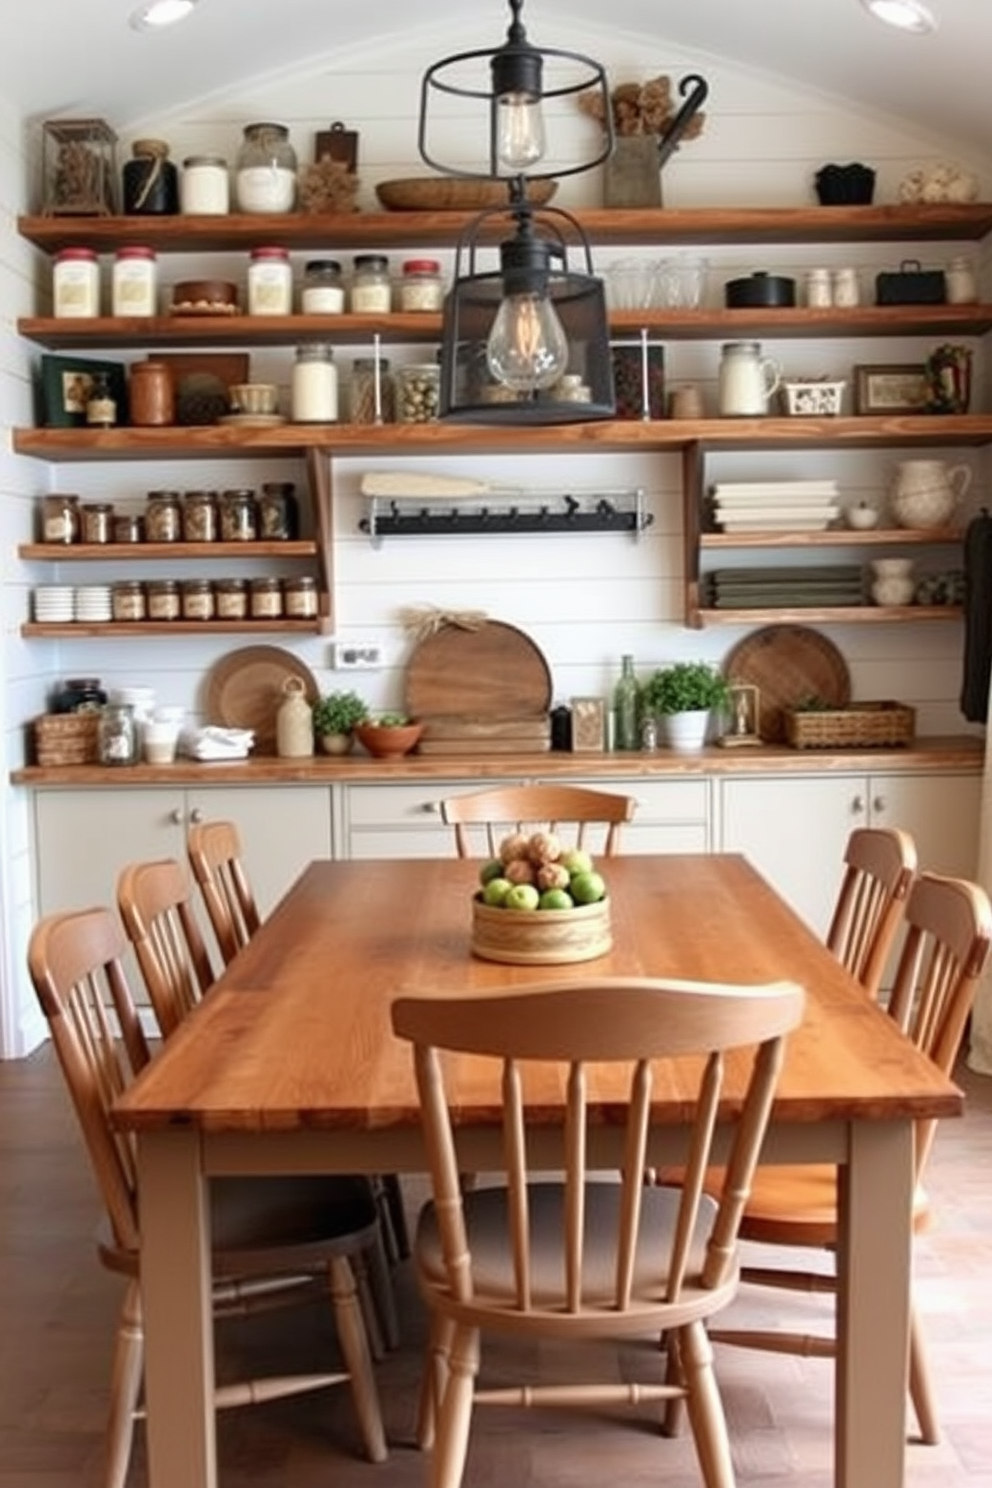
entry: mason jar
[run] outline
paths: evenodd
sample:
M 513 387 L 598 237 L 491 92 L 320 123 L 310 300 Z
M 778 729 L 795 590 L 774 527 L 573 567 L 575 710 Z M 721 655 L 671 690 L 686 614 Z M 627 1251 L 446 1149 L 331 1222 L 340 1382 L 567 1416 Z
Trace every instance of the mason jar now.
M 350 302 L 351 312 L 358 314 L 381 314 L 391 312 L 392 296 L 388 257 L 382 255 L 368 254 L 356 256 L 353 261 L 353 272 Z
M 83 543 L 100 545 L 111 543 L 113 507 L 110 503 L 87 503 L 81 507 L 81 539 Z
M 217 620 L 241 620 L 248 617 L 248 580 L 237 578 L 217 579 L 214 584 L 215 610 Z
M 148 542 L 156 543 L 170 543 L 179 542 L 183 536 L 183 513 L 178 491 L 149 491 L 145 517 L 145 528 Z
M 399 368 L 396 375 L 396 402 L 397 420 L 401 423 L 431 422 L 438 419 L 440 392 L 440 369 L 437 363 L 407 364 Z
M 54 493 L 44 497 L 42 503 L 42 539 L 47 544 L 71 544 L 79 541 L 81 528 L 79 496 L 59 493 Z
M 258 514 L 254 493 L 251 489 L 227 490 L 222 494 L 220 502 L 220 539 L 225 542 L 254 542 L 258 536 Z
M 145 589 L 142 582 L 134 580 L 116 581 L 111 587 L 112 620 L 116 622 L 127 623 L 143 621 L 147 614 Z
M 230 187 L 227 161 L 221 157 L 213 155 L 198 155 L 185 158 L 180 185 L 180 201 L 182 213 L 186 215 L 226 215 L 230 209 Z
M 147 611 L 149 620 L 169 622 L 179 619 L 181 612 L 180 594 L 178 581 L 171 579 L 154 579 L 147 583 Z
M 351 422 L 359 424 L 392 423 L 396 418 L 395 385 L 388 358 L 354 358 L 352 365 L 349 394 L 349 407 Z
M 297 158 L 286 126 L 268 122 L 258 122 L 244 126 L 243 140 L 236 159 L 235 176 L 235 194 L 239 211 L 251 214 L 292 212 L 296 202 L 296 182 Z
M 212 491 L 190 491 L 185 493 L 182 511 L 182 535 L 185 542 L 190 543 L 213 542 L 217 540 L 219 531 L 216 494 Z
M 312 260 L 305 265 L 301 296 L 301 311 L 305 314 L 335 314 L 344 311 L 345 296 L 340 263 L 335 260 Z
M 108 704 L 101 709 L 98 722 L 98 739 L 97 748 L 99 764 L 107 765 L 130 765 L 136 763 L 138 756 L 138 739 L 133 707 L 123 704 Z
M 315 579 L 309 575 L 286 579 L 283 584 L 284 612 L 287 618 L 302 619 L 315 618 L 318 613 L 318 593 Z
M 202 579 L 182 581 L 181 594 L 182 619 L 186 620 L 205 621 L 213 619 L 215 614 L 215 600 L 213 586 L 210 581 Z
M 283 600 L 281 580 L 271 577 L 253 579 L 250 584 L 250 614 L 252 619 L 270 619 L 283 617 Z
M 338 416 L 338 379 L 331 346 L 316 342 L 299 346 L 296 351 L 291 381 L 291 417 L 294 422 L 327 423 L 336 421 Z
M 443 308 L 444 288 L 439 261 L 431 259 L 412 259 L 404 262 L 399 287 L 399 302 L 401 311 L 420 312 L 437 312 Z
M 269 482 L 263 484 L 258 498 L 259 536 L 264 541 L 286 541 L 295 539 L 298 535 L 299 525 L 299 515 L 294 482 Z

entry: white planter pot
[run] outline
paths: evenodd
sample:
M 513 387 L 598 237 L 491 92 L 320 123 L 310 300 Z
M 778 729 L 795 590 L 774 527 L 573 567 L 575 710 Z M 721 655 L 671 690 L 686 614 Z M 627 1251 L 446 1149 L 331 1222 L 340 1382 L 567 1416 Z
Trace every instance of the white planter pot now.
M 704 709 L 660 716 L 659 720 L 663 745 L 681 752 L 692 752 L 701 750 L 705 744 L 710 710 Z

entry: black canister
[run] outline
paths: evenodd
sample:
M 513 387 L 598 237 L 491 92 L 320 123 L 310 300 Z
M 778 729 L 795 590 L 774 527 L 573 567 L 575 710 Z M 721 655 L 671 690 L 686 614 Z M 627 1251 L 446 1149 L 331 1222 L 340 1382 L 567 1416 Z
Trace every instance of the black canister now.
M 99 711 L 107 701 L 107 694 L 100 685 L 99 678 L 68 678 L 52 699 L 52 712 L 60 714 Z
M 139 139 L 132 143 L 133 158 L 123 166 L 123 211 L 125 215 L 170 215 L 179 213 L 178 168 L 168 159 L 169 147 L 163 140 Z
M 551 750 L 556 751 L 570 751 L 572 746 L 572 720 L 570 707 L 564 705 L 560 705 L 553 708 L 550 713 L 550 732 Z

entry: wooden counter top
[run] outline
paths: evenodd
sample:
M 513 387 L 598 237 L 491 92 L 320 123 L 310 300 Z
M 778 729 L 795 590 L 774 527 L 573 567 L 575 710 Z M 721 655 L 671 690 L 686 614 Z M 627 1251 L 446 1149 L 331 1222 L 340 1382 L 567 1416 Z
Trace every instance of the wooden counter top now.
M 297 760 L 261 757 L 241 761 L 204 763 L 182 758 L 171 765 L 24 767 L 10 772 L 11 784 L 30 787 L 115 788 L 142 786 L 167 786 L 392 783 L 421 780 L 455 781 L 537 777 L 554 780 L 594 780 L 706 776 L 886 772 L 981 771 L 984 755 L 984 739 L 967 735 L 919 738 L 911 747 L 894 749 L 799 750 L 773 745 L 726 749 L 714 745 L 697 754 L 679 754 L 673 751 L 592 753 L 551 752 L 492 756 L 408 756 L 397 762 L 383 762 L 358 752 L 345 758 L 317 755 L 313 759 Z

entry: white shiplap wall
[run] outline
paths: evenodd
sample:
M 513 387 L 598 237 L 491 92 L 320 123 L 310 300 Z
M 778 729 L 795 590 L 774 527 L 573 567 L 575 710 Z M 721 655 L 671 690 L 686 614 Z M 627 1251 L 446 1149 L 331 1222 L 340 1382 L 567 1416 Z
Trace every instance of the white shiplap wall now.
M 608 690 L 622 652 L 633 652 L 643 670 L 682 655 L 720 660 L 742 632 L 722 627 L 694 633 L 681 627 L 682 540 L 677 456 L 431 458 L 418 467 L 543 488 L 644 487 L 654 522 L 637 542 L 626 536 L 392 540 L 375 549 L 360 532 L 359 471 L 397 464 L 388 459 L 336 462 L 335 603 L 339 639 L 382 641 L 388 666 L 358 678 L 374 707 L 398 702 L 408 642 L 398 621 L 401 609 L 422 604 L 475 608 L 528 630 L 550 659 L 557 699 Z M 913 128 L 710 57 L 681 53 L 658 38 L 618 34 L 606 29 L 569 33 L 567 45 L 602 57 L 615 81 L 700 70 L 712 87 L 704 135 L 679 151 L 664 171 L 665 202 L 673 206 L 803 205 L 813 201 L 812 174 L 825 161 L 862 159 L 878 170 L 877 200 L 894 200 L 901 176 L 915 166 L 949 156 L 992 179 L 992 162 L 967 159 L 945 141 L 921 138 Z M 96 674 L 109 684 L 141 682 L 197 712 L 207 669 L 231 647 L 222 637 L 155 642 L 26 643 L 17 636 L 31 585 L 53 574 L 16 565 L 12 549 L 31 532 L 34 498 L 46 489 L 75 489 L 84 498 L 141 506 L 149 488 L 257 484 L 268 478 L 304 479 L 295 462 L 46 467 L 10 456 L 7 438 L 0 454 L 0 519 L 5 544 L 2 722 L 7 768 L 23 762 L 25 722 L 43 708 L 46 689 L 65 674 Z M 423 173 L 416 156 L 415 129 L 420 73 L 438 55 L 491 40 L 473 11 L 460 31 L 424 29 L 359 52 L 317 58 L 309 71 L 277 79 L 249 80 L 233 95 L 191 105 L 174 118 L 115 122 L 125 159 L 132 138 L 154 132 L 169 140 L 175 160 L 205 150 L 234 158 L 245 121 L 270 117 L 289 124 L 301 162 L 312 158 L 313 134 L 338 118 L 360 133 L 361 207 L 373 208 L 376 180 Z M 917 705 L 921 733 L 957 731 L 962 631 L 948 625 L 836 627 L 830 633 L 849 660 L 856 697 L 897 697 Z M 37 353 L 16 338 L 14 319 L 45 303 L 49 266 L 16 238 L 14 216 L 37 205 L 33 172 L 24 168 L 20 122 L 0 112 L 0 420 L 4 428 L 30 422 L 29 370 Z M 0 786 L 5 947 L 2 1049 L 16 1053 L 30 1046 L 35 1029 L 20 970 L 31 911 L 25 794 Z M 896 453 L 826 452 L 784 456 L 721 456 L 720 478 L 836 474 L 849 498 L 884 491 Z M 798 274 L 813 264 L 857 262 L 868 285 L 876 269 L 898 263 L 898 249 L 866 245 L 855 250 L 710 248 L 709 298 L 720 304 L 724 280 L 758 267 Z M 848 374 L 852 363 L 921 360 L 929 345 L 895 340 L 890 343 L 765 343 L 789 374 Z M 669 378 L 700 382 L 712 404 L 718 348 L 702 342 L 668 347 Z M 311 637 L 291 643 L 325 688 L 340 685 L 326 640 Z M 599 204 L 600 181 L 592 175 L 565 182 L 557 200 L 566 207 Z M 253 354 L 253 374 L 288 383 L 289 349 Z M 160 265 L 165 282 L 203 272 L 202 260 L 177 258 Z M 985 473 L 975 452 L 948 451 L 976 467 L 976 499 L 984 499 Z M 211 270 L 244 278 L 245 264 L 238 256 L 211 261 Z M 928 247 L 928 262 L 941 264 L 959 247 Z M 393 360 L 422 358 L 423 349 L 399 348 Z M 338 359 L 345 372 L 354 352 L 344 347 Z M 622 255 L 603 251 L 599 266 Z

